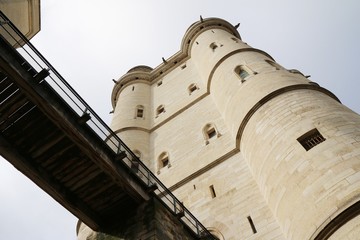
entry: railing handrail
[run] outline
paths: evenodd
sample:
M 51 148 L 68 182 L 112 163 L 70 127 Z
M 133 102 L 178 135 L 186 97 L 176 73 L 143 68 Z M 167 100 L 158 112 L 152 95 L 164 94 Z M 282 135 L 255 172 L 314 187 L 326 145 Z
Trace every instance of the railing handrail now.
M 139 165 L 137 172 L 139 173 L 134 172 L 136 176 L 149 186 L 153 184 L 156 184 L 158 188 L 156 196 L 169 210 L 175 214 L 182 212 L 183 214 L 179 219 L 191 229 L 199 238 L 206 237 L 209 239 L 215 239 L 210 233 L 191 213 L 154 174 L 146 166 L 143 162 L 139 160 L 136 156 L 127 146 L 111 129 L 96 113 L 59 73 L 46 59 L 30 42 L 5 15 L 4 13 L 0 11 L 0 17 L 3 21 L 0 20 L 0 25 L 9 35 L 41 69 L 46 68 L 48 71 L 53 73 L 60 82 L 56 81 L 51 75 L 49 76 L 54 83 L 69 99 L 73 103 L 69 104 L 63 97 L 63 99 L 75 112 L 82 111 L 91 114 L 91 121 L 97 129 L 95 129 L 88 124 L 88 125 L 100 139 L 102 139 L 111 150 L 117 154 L 123 149 L 126 153 L 127 164 L 123 159 L 124 164 L 128 166 L 130 165 L 134 158 Z M 4 26 L 9 26 L 16 36 L 15 38 Z M 115 151 L 109 144 L 108 142 L 116 144 L 112 147 L 118 147 Z M 36 57 L 46 66 L 42 66 L 35 58 Z M 73 104 L 80 109 L 77 110 L 70 106 Z M 98 134 L 97 130 L 102 132 L 104 136 L 102 137 Z M 166 202 L 166 200 L 173 206 L 171 208 Z M 30 54 L 29 51 L 30 49 L 36 56 Z M 139 174 L 146 178 L 146 183 Z M 24 46 L 30 47 L 27 51 Z M 82 106 L 78 106 L 80 102 Z M 65 85 L 62 88 L 61 84 Z M 70 94 L 74 95 L 71 98 Z M 182 219 L 184 216 L 185 220 Z M 58 92 L 60 96 L 62 95 Z

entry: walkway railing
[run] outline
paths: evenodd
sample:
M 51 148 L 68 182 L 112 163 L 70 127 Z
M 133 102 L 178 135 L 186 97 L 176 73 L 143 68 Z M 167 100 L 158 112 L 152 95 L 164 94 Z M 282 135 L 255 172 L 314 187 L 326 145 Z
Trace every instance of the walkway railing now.
M 51 74 L 44 79 L 80 117 L 86 114 L 91 118 L 86 122 L 91 129 L 104 141 L 115 154 L 126 153 L 124 158 L 122 158 L 122 162 L 148 187 L 152 187 L 157 198 L 192 231 L 194 232 L 199 239 L 215 239 L 210 233 L 191 213 L 164 185 L 135 155 L 92 109 L 55 69 L 29 41 L 0 10 L 0 34 L 8 40 L 27 61 L 33 69 L 39 72 L 45 69 Z

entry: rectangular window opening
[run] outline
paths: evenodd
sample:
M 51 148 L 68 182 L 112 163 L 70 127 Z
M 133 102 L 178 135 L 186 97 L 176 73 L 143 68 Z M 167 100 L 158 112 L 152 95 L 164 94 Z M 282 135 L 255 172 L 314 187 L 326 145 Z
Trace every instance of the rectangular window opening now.
M 304 147 L 306 151 L 310 151 L 309 150 L 322 142 L 323 142 L 326 140 L 316 128 L 314 128 L 297 139 L 298 142 Z
M 212 128 L 208 130 L 207 133 L 209 139 L 215 137 L 216 135 L 216 130 L 213 128 Z
M 239 73 L 240 78 L 243 79 L 243 80 L 249 76 L 249 74 L 246 70 L 242 69 L 241 69 Z
M 190 93 L 191 92 L 195 92 L 193 91 L 197 90 L 197 86 L 195 85 L 191 85 L 189 88 Z
M 255 226 L 251 217 L 252 216 L 248 216 L 247 218 L 251 227 L 252 230 L 255 235 L 257 232 L 257 230 Z
M 143 109 L 137 109 L 137 117 L 142 118 L 143 116 Z
M 216 193 L 213 185 L 209 186 L 209 187 L 212 198 L 215 198 L 216 197 Z
M 166 158 L 162 160 L 162 163 L 163 167 L 168 166 L 169 162 L 169 160 L 170 159 Z

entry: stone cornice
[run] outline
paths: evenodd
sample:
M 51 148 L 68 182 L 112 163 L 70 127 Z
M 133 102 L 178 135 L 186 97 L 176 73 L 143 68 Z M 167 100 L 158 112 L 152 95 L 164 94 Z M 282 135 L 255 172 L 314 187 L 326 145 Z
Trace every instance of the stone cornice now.
M 131 69 L 124 75 L 117 80 L 113 89 L 111 99 L 113 108 L 115 108 L 118 96 L 123 88 L 132 83 L 140 79 L 144 80 L 150 84 L 155 81 L 160 77 L 162 77 L 170 71 L 176 67 L 177 67 L 190 58 L 191 54 L 191 48 L 195 38 L 203 32 L 210 29 L 221 29 L 227 31 L 235 36 L 240 39 L 241 38 L 238 32 L 235 27 L 228 22 L 222 19 L 216 18 L 208 18 L 196 22 L 191 25 L 186 32 L 182 40 L 181 47 L 180 51 L 179 51 L 152 70 L 150 67 L 141 65 L 142 66 L 137 66 Z

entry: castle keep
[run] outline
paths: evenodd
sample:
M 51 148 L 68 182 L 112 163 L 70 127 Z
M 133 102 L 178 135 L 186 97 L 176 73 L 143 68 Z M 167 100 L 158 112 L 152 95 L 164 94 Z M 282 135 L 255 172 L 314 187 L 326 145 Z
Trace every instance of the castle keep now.
M 360 117 L 341 103 L 332 93 L 310 80 L 299 71 L 286 69 L 279 64 L 266 52 L 253 48 L 242 40 L 235 27 L 222 19 L 210 18 L 193 23 L 182 38 L 181 50 L 154 69 L 146 66 L 138 66 L 131 69 L 117 81 L 112 94 L 114 113 L 111 127 L 133 151 L 184 204 L 218 239 L 355 239 L 350 236 L 359 236 L 360 176 Z
M 358 239 L 360 233 L 360 116 L 343 105 L 337 97 L 297 70 L 284 68 L 263 50 L 253 48 L 241 39 L 236 26 L 217 18 L 201 19 L 190 26 L 183 38 L 180 50 L 155 68 L 142 65 L 133 68 L 116 81 L 112 94 L 113 118 L 110 129 L 34 47 L 27 41 L 40 30 L 39 0 L 0 1 L 0 8 L 12 18 L 21 31 L 0 11 L 0 19 L 0 130 L 0 154 L 47 193 L 80 219 L 76 229 L 78 240 L 132 239 L 227 240 L 249 239 L 253 240 Z

